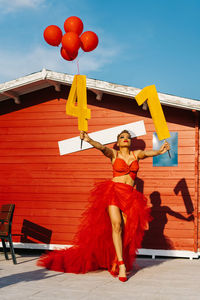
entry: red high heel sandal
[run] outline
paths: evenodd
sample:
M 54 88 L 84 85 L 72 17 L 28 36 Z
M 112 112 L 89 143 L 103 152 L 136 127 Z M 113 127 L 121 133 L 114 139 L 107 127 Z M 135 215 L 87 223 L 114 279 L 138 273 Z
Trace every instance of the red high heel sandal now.
M 120 281 L 125 282 L 127 281 L 127 277 L 126 276 L 124 277 L 118 277 Z M 118 266 L 125 264 L 124 263 L 123 259 L 122 261 L 118 261 Z
M 119 273 L 118 261 L 117 261 L 115 262 L 114 262 L 110 271 L 109 270 L 110 273 L 113 277 L 117 277 Z
M 118 276 L 118 272 L 116 271 L 111 270 L 110 272 L 109 270 L 110 274 L 114 277 L 117 277 Z

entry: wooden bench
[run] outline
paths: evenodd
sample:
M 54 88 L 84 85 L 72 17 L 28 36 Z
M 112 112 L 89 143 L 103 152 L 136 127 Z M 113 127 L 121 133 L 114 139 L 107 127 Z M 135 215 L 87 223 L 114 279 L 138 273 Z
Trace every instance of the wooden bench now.
M 0 238 L 2 241 L 3 249 L 6 260 L 10 259 L 8 257 L 6 246 L 5 240 L 6 241 L 8 241 L 10 246 L 11 256 L 12 254 L 12 259 L 14 264 L 17 264 L 13 245 L 11 232 L 12 226 L 13 212 L 14 214 L 15 205 L 13 204 L 4 204 L 0 209 Z

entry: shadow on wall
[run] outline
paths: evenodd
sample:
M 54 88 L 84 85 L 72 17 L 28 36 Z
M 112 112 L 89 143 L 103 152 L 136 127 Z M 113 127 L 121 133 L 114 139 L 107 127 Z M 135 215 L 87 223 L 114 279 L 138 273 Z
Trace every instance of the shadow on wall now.
M 189 215 L 188 217 L 184 217 L 183 215 L 178 212 L 173 211 L 170 207 L 161 205 L 161 196 L 158 191 L 154 191 L 150 196 L 151 204 L 152 204 L 151 211 L 151 215 L 153 219 L 149 224 L 149 229 L 145 233 L 143 240 L 142 247 L 152 249 L 163 249 L 167 250 L 170 249 L 174 249 L 173 244 L 168 237 L 164 235 L 164 230 L 166 225 L 168 221 L 167 215 L 170 215 L 178 219 L 184 220 L 189 222 L 194 220 L 194 215 Z M 192 213 L 194 209 L 193 208 L 192 202 L 189 194 L 184 194 L 183 200 L 188 214 Z M 179 181 L 174 190 L 178 193 L 178 191 L 188 191 L 186 181 L 182 179 Z
M 26 243 L 39 243 L 50 244 L 52 233 L 52 231 L 44 227 L 24 219 L 21 232 L 21 241 L 19 242 Z
M 185 178 L 182 178 L 177 184 L 174 189 L 174 193 L 177 195 L 180 192 L 182 196 L 186 210 L 188 214 L 192 214 L 194 211 L 193 203 L 192 202 L 188 188 Z
M 139 139 L 136 137 L 135 137 L 131 139 L 131 142 L 130 151 L 140 150 L 144 150 L 146 148 L 146 144 L 144 140 L 140 139 Z M 115 143 L 113 147 L 115 150 L 119 151 L 119 146 L 118 148 L 117 143 Z

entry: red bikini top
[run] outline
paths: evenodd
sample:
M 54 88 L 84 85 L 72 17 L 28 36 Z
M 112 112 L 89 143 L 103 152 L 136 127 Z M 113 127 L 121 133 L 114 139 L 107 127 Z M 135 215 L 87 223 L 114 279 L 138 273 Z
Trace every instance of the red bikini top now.
M 139 170 L 139 165 L 138 161 L 135 156 L 133 152 L 133 154 L 135 158 L 135 160 L 129 165 L 121 158 L 118 157 L 118 153 L 117 151 L 117 156 L 114 162 L 113 167 L 113 177 L 122 176 L 128 174 L 130 175 L 133 180 L 136 178 L 138 170 Z

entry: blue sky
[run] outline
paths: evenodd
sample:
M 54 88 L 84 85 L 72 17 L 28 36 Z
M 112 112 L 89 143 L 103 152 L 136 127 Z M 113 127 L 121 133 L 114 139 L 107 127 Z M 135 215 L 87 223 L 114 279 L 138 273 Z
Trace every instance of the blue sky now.
M 84 24 L 84 31 L 91 30 L 96 32 L 99 38 L 98 48 L 92 52 L 79 55 L 79 62 L 80 72 L 88 77 L 115 83 L 142 88 L 148 85 L 155 84 L 159 92 L 200 100 L 200 21 L 200 0 L 127 0 L 121 1 L 115 0 L 103 0 L 99 1 L 89 0 L 0 0 L 0 34 L 1 38 L 0 57 L 0 83 L 33 73 L 45 68 L 55 71 L 67 73 L 72 75 L 77 73 L 77 63 L 64 61 L 60 56 L 58 48 L 50 46 L 43 40 L 43 31 L 49 25 L 53 24 L 57 25 L 63 30 L 64 21 L 70 16 L 77 16 L 81 18 Z

